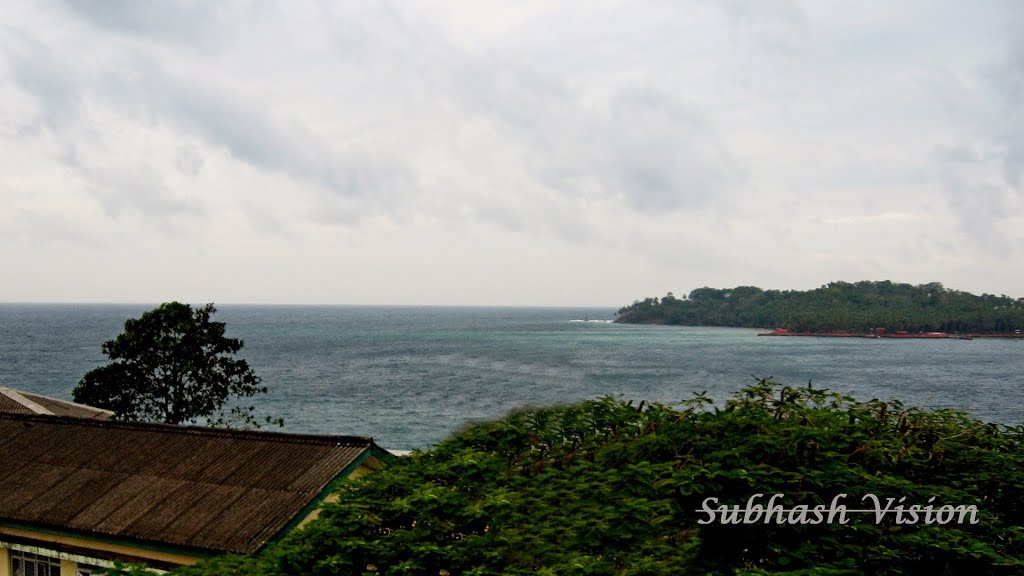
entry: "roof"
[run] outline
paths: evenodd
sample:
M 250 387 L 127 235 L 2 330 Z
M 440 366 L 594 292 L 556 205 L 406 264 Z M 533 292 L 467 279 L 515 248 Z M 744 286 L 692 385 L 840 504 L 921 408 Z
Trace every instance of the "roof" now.
M 370 455 L 383 452 L 367 437 L 305 435 L 15 414 L 0 415 L 0 524 L 19 525 L 213 552 L 253 553 L 284 530 L 312 504 L 317 502 L 341 475 L 346 475 Z
M 86 405 L 0 386 L 0 412 L 27 414 L 36 414 L 56 416 L 67 416 L 83 418 L 108 419 L 112 416 L 114 412 Z

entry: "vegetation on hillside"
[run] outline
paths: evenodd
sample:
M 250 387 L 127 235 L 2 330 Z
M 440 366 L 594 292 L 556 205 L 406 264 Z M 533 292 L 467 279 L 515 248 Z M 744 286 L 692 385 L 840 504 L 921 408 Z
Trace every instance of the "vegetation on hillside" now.
M 716 409 L 703 394 L 677 408 L 605 398 L 569 406 L 527 410 L 461 431 L 432 450 L 396 460 L 382 471 L 344 485 L 338 502 L 328 506 L 320 518 L 253 558 L 222 557 L 179 572 L 184 575 L 486 575 L 887 574 L 1022 574 L 1024 563 L 1024 428 L 981 423 L 955 411 L 930 412 L 875 400 L 862 402 L 811 387 L 791 388 L 761 380 Z M 860 499 L 869 494 L 910 505 L 976 506 L 976 523 L 936 522 L 899 523 L 892 512 L 878 522 L 873 514 L 849 513 L 848 523 L 766 524 L 701 524 L 705 499 L 716 496 L 721 504 L 743 505 L 755 494 L 782 494 L 787 509 L 828 504 L 842 493 L 849 509 L 872 508 Z
M 877 328 L 885 328 L 889 331 L 969 333 L 1009 333 L 1024 329 L 1024 299 L 984 294 L 980 296 L 946 288 L 937 282 L 915 286 L 887 281 L 834 282 L 817 289 L 806 291 L 763 290 L 752 285 L 726 289 L 698 288 L 682 299 L 670 293 L 662 298 L 647 298 L 618 310 L 617 322 L 704 326 L 721 326 L 770 328 L 781 327 L 796 331 L 827 332 L 841 331 L 868 332 Z

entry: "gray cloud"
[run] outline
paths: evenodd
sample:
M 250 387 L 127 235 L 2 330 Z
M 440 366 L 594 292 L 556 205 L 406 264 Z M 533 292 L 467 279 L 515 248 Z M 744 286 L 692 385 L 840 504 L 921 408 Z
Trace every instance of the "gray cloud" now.
M 85 131 L 91 140 L 87 145 L 102 145 L 103 133 L 81 117 L 80 103 L 87 98 L 113 106 L 121 114 L 134 117 L 138 121 L 199 135 L 214 147 L 222 147 L 239 160 L 261 169 L 277 172 L 324 187 L 334 193 L 356 195 L 377 192 L 401 172 L 400 166 L 388 166 L 394 174 L 374 173 L 375 167 L 356 147 L 340 151 L 331 147 L 299 123 L 281 125 L 269 110 L 226 88 L 216 87 L 200 78 L 185 78 L 168 71 L 157 61 L 143 54 L 130 55 L 98 69 L 78 68 L 58 60 L 51 50 L 36 42 L 23 42 L 12 61 L 15 79 L 21 88 L 35 97 L 40 106 L 44 124 L 70 137 L 76 129 Z M 130 199 L 136 194 L 146 198 L 159 198 L 161 194 L 146 192 L 153 189 L 152 178 L 101 177 L 104 183 L 98 190 L 132 184 L 104 205 L 114 214 L 118 197 Z M 193 149 L 187 158 L 178 157 L 178 165 L 195 172 L 202 163 L 201 155 Z M 87 169 L 73 151 L 64 155 L 74 169 Z M 98 176 L 93 173 L 83 175 L 89 180 Z M 167 203 L 160 208 L 176 208 Z
M 1006 67 L 1006 74 L 1003 80 L 1006 96 L 1006 133 L 1006 152 L 1004 165 L 1007 182 L 1019 189 L 1023 183 L 1021 179 L 1024 172 L 1024 132 L 1021 128 L 1024 124 L 1024 40 L 1018 35 L 1017 40 Z M 1024 27 L 1024 17 L 1020 23 Z
M 271 111 L 223 87 L 214 87 L 201 78 L 183 77 L 165 69 L 157 62 L 147 58 L 138 58 L 130 62 L 131 69 L 108 69 L 103 71 L 103 77 L 91 89 L 114 104 L 118 110 L 156 124 L 168 124 L 173 128 L 200 135 L 213 146 L 223 147 L 236 158 L 253 166 L 321 184 L 345 192 L 351 192 L 349 185 L 341 171 L 345 168 L 344 158 L 330 150 L 328 146 L 298 123 L 283 127 L 276 121 Z
M 0 226 L 0 237 L 8 244 L 17 245 L 20 241 L 28 244 L 49 246 L 56 250 L 65 250 L 72 248 L 101 251 L 110 249 L 109 244 L 81 224 L 66 216 L 41 213 L 31 210 L 16 210 L 13 225 L 6 227 Z
M 184 215 L 201 215 L 204 211 L 199 204 L 178 197 L 169 189 L 161 172 L 152 166 L 144 163 L 120 163 L 94 162 L 80 157 L 76 147 L 72 146 L 66 150 L 65 164 L 73 169 L 84 182 L 86 191 L 96 198 L 105 214 L 113 219 L 119 218 L 127 211 L 135 211 L 145 216 L 147 220 L 165 227 L 175 228 L 174 219 Z
M 639 210 L 656 212 L 679 209 L 700 209 L 716 203 L 727 209 L 731 203 L 727 201 L 742 181 L 743 170 L 730 156 L 718 135 L 709 126 L 701 113 L 688 108 L 678 99 L 658 91 L 642 90 L 618 94 L 613 104 L 613 122 L 604 136 L 612 141 L 599 165 L 610 169 L 609 177 Z
M 180 42 L 186 46 L 209 40 L 216 36 L 220 2 L 206 2 L 190 0 L 157 4 L 130 0 L 59 0 L 62 4 L 79 17 L 106 31 L 118 32 L 173 42 Z
M 179 147 L 175 162 L 176 166 L 183 174 L 194 177 L 199 175 L 202 169 L 205 160 L 195 146 L 187 145 Z
M 1024 24 L 1024 11 L 1015 3 L 1005 14 L 1003 25 L 1014 31 L 1003 43 L 993 42 L 998 49 L 995 60 L 978 64 L 973 72 L 980 84 L 966 98 L 970 98 L 968 112 L 960 112 L 960 120 L 970 128 L 962 132 L 958 143 L 935 146 L 933 158 L 939 162 L 940 188 L 947 204 L 956 216 L 958 229 L 962 236 L 985 252 L 1002 258 L 1009 257 L 1015 248 L 1024 245 L 1024 238 L 1007 232 L 1004 223 L 1018 216 L 1017 209 L 1024 198 L 1021 178 L 1024 173 L 1024 136 L 1019 127 L 1024 125 L 1024 40 L 1017 32 Z M 987 105 L 979 105 L 979 90 L 987 97 Z M 1001 167 L 1001 174 L 992 173 L 991 167 Z
M 988 103 L 989 115 L 984 122 L 979 122 L 981 136 L 987 139 L 993 150 L 993 155 L 1001 158 L 1004 178 L 1007 184 L 1022 194 L 1022 176 L 1024 172 L 1024 131 L 1019 127 L 1024 126 L 1024 37 L 1019 33 L 1024 27 L 1024 5 L 1012 1 L 1004 7 L 1002 26 L 1007 33 L 1005 39 L 996 37 L 992 44 L 1000 49 L 996 61 L 986 62 L 978 67 L 987 87 L 995 95 Z
M 385 133 L 409 131 L 409 142 L 385 149 L 355 141 L 342 146 L 324 140 L 299 122 L 282 123 L 278 111 L 231 88 L 229 83 L 170 70 L 155 54 L 141 51 L 71 76 L 39 45 L 22 63 L 19 84 L 39 99 L 49 118 L 74 118 L 78 101 L 84 97 L 98 99 L 137 119 L 197 134 L 247 164 L 318 185 L 325 192 L 311 207 L 315 219 L 351 225 L 373 211 L 400 216 L 425 205 L 415 184 L 418 178 L 398 154 L 417 153 L 416 146 L 442 144 L 450 130 L 469 120 L 493 127 L 499 148 L 523 161 L 534 186 L 577 200 L 621 198 L 638 211 L 693 210 L 724 202 L 740 171 L 698 111 L 683 104 L 680 97 L 648 85 L 614 93 L 608 111 L 582 110 L 579 93 L 536 66 L 477 57 L 457 50 L 427 30 L 417 30 L 405 18 L 385 6 L 375 13 L 358 12 L 363 19 L 330 36 L 336 49 L 357 50 L 357 55 L 379 59 L 369 71 L 374 83 L 389 86 L 370 116 Z M 165 13 L 149 5 L 114 8 L 75 1 L 67 5 L 94 25 L 166 41 L 188 37 L 203 5 L 182 4 Z M 523 223 L 547 222 L 548 231 L 578 238 L 584 237 L 580 222 L 570 217 L 560 222 L 541 206 L 517 206 L 504 201 L 486 207 L 487 197 L 474 190 L 464 190 L 464 200 L 477 207 L 475 213 L 515 229 Z M 438 118 L 423 117 L 405 104 L 409 95 L 426 104 L 449 101 L 469 113 L 442 109 Z M 358 95 L 340 100 L 338 113 L 344 116 L 364 114 L 349 106 L 364 104 Z M 345 53 L 325 71 L 355 72 L 347 63 L 352 55 Z M 380 116 L 392 102 L 398 105 L 396 117 Z M 359 203 L 332 199 L 333 195 L 360 197 Z M 506 187 L 498 180 L 490 184 L 500 197 Z M 486 150 L 471 150 L 467 163 Z M 533 158 L 537 151 L 548 149 L 542 157 Z M 166 18 L 167 29 L 157 24 Z
M 759 45 L 782 54 L 792 54 L 803 46 L 810 30 L 807 16 L 799 3 L 791 0 L 783 0 L 772 2 L 763 2 L 756 0 L 720 0 L 713 3 L 726 14 L 737 27 L 750 34 Z
M 944 180 L 942 191 L 959 219 L 958 226 L 960 234 L 971 242 L 988 252 L 1003 257 L 1009 256 L 1012 249 L 1012 243 L 998 228 L 998 223 L 1007 216 L 1006 206 L 1007 194 L 1006 189 L 999 185 L 979 183 L 967 183 L 955 175 L 947 175 Z
M 81 95 L 77 85 L 79 81 L 75 67 L 62 59 L 62 55 L 57 54 L 25 34 L 15 31 L 5 31 L 5 44 L 7 59 L 14 81 L 37 99 L 43 112 L 42 117 L 35 122 L 26 122 L 21 126 L 21 130 L 38 130 L 44 127 L 56 130 L 64 129 L 76 119 Z
M 624 199 L 633 209 L 643 212 L 698 210 L 714 204 L 726 210 L 734 187 L 743 180 L 743 170 L 729 154 L 723 142 L 707 122 L 703 112 L 684 103 L 681 97 L 652 86 L 631 87 L 613 92 L 607 107 L 594 110 L 581 106 L 581 95 L 552 79 L 506 67 L 488 76 L 482 74 L 484 82 L 473 90 L 477 98 L 468 103 L 477 110 L 481 121 L 494 127 L 500 138 L 526 157 L 527 167 L 547 189 L 581 200 Z
M 938 145 L 934 148 L 933 155 L 936 160 L 942 163 L 961 163 L 972 164 L 981 160 L 979 155 L 971 146 L 961 143 L 953 145 Z

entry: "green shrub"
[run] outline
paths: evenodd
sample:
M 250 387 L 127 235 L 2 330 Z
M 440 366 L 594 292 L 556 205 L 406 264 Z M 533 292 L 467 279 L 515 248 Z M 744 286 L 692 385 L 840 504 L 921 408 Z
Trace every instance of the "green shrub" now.
M 982 423 L 955 411 L 930 412 L 874 400 L 865 403 L 814 388 L 790 388 L 762 381 L 741 391 L 720 410 L 701 394 L 677 409 L 658 404 L 637 406 L 609 397 L 569 406 L 526 410 L 464 430 L 429 451 L 399 459 L 383 471 L 345 485 L 336 504 L 328 505 L 320 519 L 293 533 L 255 558 L 217 558 L 182 574 L 383 574 L 390 575 L 577 574 L 971 574 L 1023 574 L 1024 566 L 1024 428 Z M 893 513 L 878 523 L 873 514 L 848 514 L 849 524 L 700 524 L 704 499 L 714 496 L 723 504 L 744 505 L 753 494 L 783 494 L 785 507 L 826 505 L 842 493 L 848 508 L 870 508 L 860 497 L 906 497 L 905 504 L 977 506 L 977 523 L 898 524 Z

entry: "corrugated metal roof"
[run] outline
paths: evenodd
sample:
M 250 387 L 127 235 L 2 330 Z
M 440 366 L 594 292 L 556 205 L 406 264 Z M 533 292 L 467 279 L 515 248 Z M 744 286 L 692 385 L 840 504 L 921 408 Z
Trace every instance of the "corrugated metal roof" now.
M 102 419 L 108 419 L 114 415 L 111 411 L 106 410 L 65 400 L 56 399 L 51 397 L 0 386 L 0 412 L 30 414 L 37 414 Z
M 105 421 L 36 415 L 0 414 L 0 519 L 84 533 L 220 552 L 253 553 L 275 536 L 326 488 L 338 475 L 374 446 L 371 438 L 346 436 L 319 436 Z

